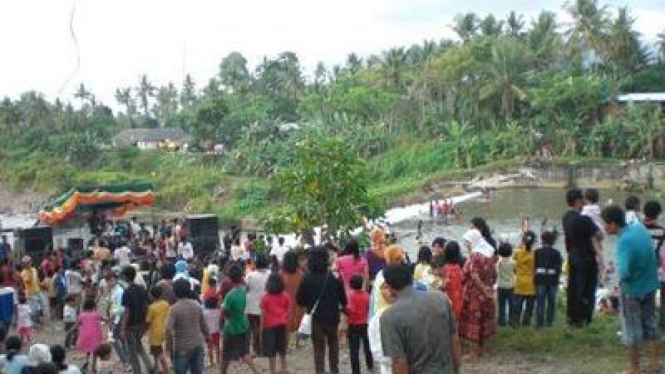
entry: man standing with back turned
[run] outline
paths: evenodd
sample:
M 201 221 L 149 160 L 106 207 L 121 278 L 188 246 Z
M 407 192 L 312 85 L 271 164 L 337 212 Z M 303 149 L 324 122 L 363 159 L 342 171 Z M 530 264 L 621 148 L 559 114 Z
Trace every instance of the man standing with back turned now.
M 595 303 L 595 295 L 597 287 L 599 266 L 598 255 L 593 244 L 593 237 L 601 238 L 602 234 L 599 229 L 590 218 L 579 213 L 584 205 L 582 190 L 572 189 L 567 192 L 566 199 L 570 209 L 563 217 L 563 226 L 565 238 L 565 245 L 568 256 L 567 318 L 570 326 L 575 327 L 581 327 L 591 322 Z
M 603 210 L 602 218 L 605 224 L 605 230 L 608 234 L 617 235 L 615 258 L 620 288 L 620 304 L 622 328 L 622 341 L 627 349 L 628 357 L 631 366 L 629 374 L 639 374 L 639 346 L 643 341 L 647 342 L 651 355 L 652 373 L 660 373 L 660 368 L 658 351 L 655 294 L 659 285 L 657 273 L 657 264 L 651 235 L 641 223 L 627 224 L 624 211 L 619 206 L 610 206 Z

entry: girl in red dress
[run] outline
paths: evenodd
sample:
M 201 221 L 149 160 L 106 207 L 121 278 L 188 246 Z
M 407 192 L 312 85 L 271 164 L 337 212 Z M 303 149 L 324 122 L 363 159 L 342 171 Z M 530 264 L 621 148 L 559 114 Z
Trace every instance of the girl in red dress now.
M 461 264 L 462 260 L 459 243 L 452 241 L 446 244 L 444 253 L 442 257 L 442 263 L 437 270 L 437 274 L 441 280 L 441 290 L 446 293 L 450 300 L 457 322 L 460 318 L 462 309 L 463 275 Z

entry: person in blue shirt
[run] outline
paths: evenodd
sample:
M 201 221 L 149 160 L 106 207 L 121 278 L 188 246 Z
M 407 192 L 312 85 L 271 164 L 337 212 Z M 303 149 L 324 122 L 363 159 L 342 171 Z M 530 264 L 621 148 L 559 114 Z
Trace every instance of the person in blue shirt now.
M 7 235 L 2 234 L 1 238 L 0 247 L 0 260 L 2 260 L 8 257 L 11 253 L 11 245 L 9 244 Z
M 5 327 L 9 327 L 12 323 L 16 315 L 15 310 L 16 312 L 17 297 L 16 293 L 15 288 L 11 287 L 0 287 L 0 323 L 4 324 Z M 4 274 L 0 272 L 0 284 L 4 284 Z
M 635 374 L 639 373 L 639 346 L 643 341 L 648 345 L 653 372 L 660 372 L 660 367 L 658 349 L 658 329 L 656 319 L 656 310 L 655 293 L 659 286 L 657 271 L 657 262 L 654 253 L 653 241 L 650 234 L 644 225 L 638 222 L 627 224 L 625 212 L 619 206 L 609 206 L 603 210 L 601 214 L 607 234 L 617 236 L 615 259 L 620 290 L 620 307 L 622 327 L 622 341 L 628 351 L 628 355 L 631 368 L 628 373 Z

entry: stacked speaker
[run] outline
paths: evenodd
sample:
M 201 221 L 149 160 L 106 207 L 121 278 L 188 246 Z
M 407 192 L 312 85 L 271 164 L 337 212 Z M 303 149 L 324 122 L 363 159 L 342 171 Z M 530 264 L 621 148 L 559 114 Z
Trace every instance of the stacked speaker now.
M 42 227 L 35 227 L 22 229 L 17 232 L 18 236 L 20 253 L 21 256 L 26 255 L 30 256 L 33 260 L 33 264 L 39 264 L 44 256 L 46 252 L 53 250 L 53 232 L 52 227 L 44 226 Z
M 191 215 L 186 217 L 187 237 L 192 244 L 194 252 L 196 256 L 206 256 L 214 252 L 220 247 L 219 230 L 219 224 L 217 216 L 213 215 Z

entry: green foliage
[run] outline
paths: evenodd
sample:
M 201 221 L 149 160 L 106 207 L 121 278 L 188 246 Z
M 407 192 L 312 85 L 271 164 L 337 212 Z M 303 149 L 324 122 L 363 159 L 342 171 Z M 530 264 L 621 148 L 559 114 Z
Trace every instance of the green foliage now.
M 278 172 L 273 181 L 274 188 L 280 191 L 283 196 L 283 208 L 274 214 L 269 220 L 274 222 L 268 225 L 274 229 L 278 228 L 304 234 L 315 227 L 327 226 L 330 234 L 336 236 L 340 233 L 345 233 L 360 225 L 362 218 L 362 212 L 370 207 L 364 163 L 346 147 L 342 138 L 321 136 L 317 134 L 306 134 L 296 145 L 293 165 Z

